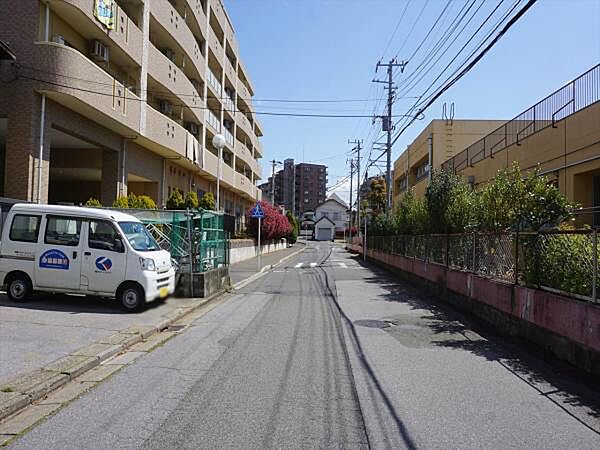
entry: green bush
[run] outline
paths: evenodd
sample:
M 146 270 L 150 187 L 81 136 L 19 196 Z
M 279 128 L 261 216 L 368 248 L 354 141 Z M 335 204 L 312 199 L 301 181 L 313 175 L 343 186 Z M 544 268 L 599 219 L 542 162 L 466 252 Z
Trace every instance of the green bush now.
M 215 200 L 214 195 L 210 192 L 206 192 L 200 199 L 198 203 L 200 209 L 215 211 Z
M 190 191 L 186 194 L 184 202 L 186 208 L 193 209 L 197 209 L 199 205 L 198 196 L 197 198 L 197 193 L 193 191 Z
M 185 202 L 182 194 L 179 189 L 174 189 L 168 199 L 166 205 L 167 209 L 172 210 L 179 210 L 185 208 Z
M 102 205 L 100 201 L 95 198 L 91 197 L 85 202 L 84 206 L 89 207 L 102 207 Z
M 138 196 L 131 192 L 128 196 L 121 196 L 116 199 L 113 203 L 112 207 L 116 208 L 125 209 L 157 209 L 156 203 L 154 201 L 151 197 L 144 195 Z
M 291 244 L 295 243 L 297 240 L 299 232 L 299 224 L 296 217 L 293 215 L 291 211 L 287 211 L 286 215 L 289 222 L 291 226 L 291 230 L 288 239 Z
M 590 296 L 592 292 L 593 268 L 593 247 L 591 235 L 577 234 L 537 234 L 520 236 L 521 255 L 523 262 L 523 278 L 526 283 L 535 287 L 545 286 L 564 291 Z
M 398 234 L 424 234 L 428 229 L 428 216 L 425 201 L 416 197 L 414 193 L 414 189 L 411 188 L 402 198 L 395 213 L 396 217 L 396 229 Z

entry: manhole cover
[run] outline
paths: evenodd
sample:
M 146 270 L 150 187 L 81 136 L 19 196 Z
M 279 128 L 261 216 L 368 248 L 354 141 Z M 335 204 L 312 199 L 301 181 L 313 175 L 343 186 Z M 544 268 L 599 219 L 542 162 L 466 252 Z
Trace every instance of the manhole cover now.
M 360 320 L 354 321 L 355 325 L 373 328 L 386 328 L 391 326 L 388 322 L 378 320 L 366 319 L 364 320 Z

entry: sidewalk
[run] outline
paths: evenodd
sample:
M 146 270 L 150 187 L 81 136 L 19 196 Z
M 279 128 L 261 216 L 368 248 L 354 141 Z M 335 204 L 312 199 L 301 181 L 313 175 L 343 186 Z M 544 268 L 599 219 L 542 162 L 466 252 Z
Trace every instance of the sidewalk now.
M 12 303 L 4 294 L 0 294 L 0 412 L 0 420 L 39 399 L 76 377 L 97 366 L 102 362 L 158 332 L 222 294 L 203 299 L 183 298 L 170 298 L 163 302 L 152 302 L 142 312 L 135 314 L 122 313 L 116 301 L 98 298 L 61 295 L 42 295 L 24 303 Z M 234 285 L 259 276 L 256 257 L 230 266 L 231 280 Z M 302 250 L 304 245 L 298 244 L 293 247 L 263 256 L 261 271 Z
M 306 244 L 298 240 L 293 246 L 286 249 L 264 255 L 261 256 L 261 267 L 258 266 L 257 257 L 252 258 L 238 263 L 232 264 L 229 269 L 231 283 L 234 287 L 239 283 L 265 270 L 278 263 L 285 258 L 290 257 L 304 248 Z

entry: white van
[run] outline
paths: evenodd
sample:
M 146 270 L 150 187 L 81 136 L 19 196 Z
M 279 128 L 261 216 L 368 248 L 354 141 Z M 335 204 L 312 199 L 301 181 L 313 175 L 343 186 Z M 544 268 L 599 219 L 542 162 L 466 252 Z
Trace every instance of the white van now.
M 112 210 L 63 206 L 24 204 L 16 204 L 10 210 L 5 220 L 0 242 L 0 280 L 6 288 L 8 297 L 15 302 L 25 301 L 35 291 L 63 293 L 85 294 L 116 298 L 126 311 L 137 311 L 144 303 L 171 295 L 175 289 L 175 273 L 169 253 L 161 249 L 140 221 L 133 216 Z

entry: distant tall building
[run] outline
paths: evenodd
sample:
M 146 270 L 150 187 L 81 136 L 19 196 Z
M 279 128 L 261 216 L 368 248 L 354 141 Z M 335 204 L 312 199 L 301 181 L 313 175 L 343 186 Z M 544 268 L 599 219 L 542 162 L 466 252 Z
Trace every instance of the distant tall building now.
M 327 166 L 314 164 L 305 163 L 295 164 L 293 159 L 285 159 L 283 169 L 275 173 L 274 188 L 274 204 L 284 206 L 286 210 L 292 211 L 298 216 L 307 211 L 315 211 L 316 207 L 325 202 L 326 198 L 327 172 Z M 271 201 L 271 196 L 273 184 L 273 177 L 269 177 L 268 181 L 259 186 L 263 193 L 263 200 Z

